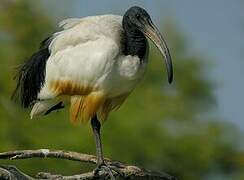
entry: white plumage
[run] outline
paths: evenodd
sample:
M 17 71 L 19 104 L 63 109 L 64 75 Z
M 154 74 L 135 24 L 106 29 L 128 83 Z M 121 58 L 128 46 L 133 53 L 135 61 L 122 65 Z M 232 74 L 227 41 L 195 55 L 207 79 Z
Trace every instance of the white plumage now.
M 113 109 L 119 106 L 130 93 L 142 77 L 145 71 L 147 60 L 140 60 L 138 56 L 124 55 L 121 51 L 125 37 L 124 31 L 122 25 L 122 17 L 113 15 L 105 15 L 101 16 L 94 16 L 78 19 L 66 19 L 59 24 L 64 30 L 55 34 L 52 38 L 52 41 L 49 46 L 50 56 L 46 64 L 46 71 L 45 82 L 37 97 L 42 101 L 37 102 L 34 106 L 31 113 L 31 118 L 43 114 L 62 98 L 67 95 L 71 96 L 71 116 L 74 122 L 78 119 L 82 121 L 88 121 L 96 112 L 102 119 L 106 119 L 108 113 Z
M 97 154 L 97 164 L 98 166 L 94 172 L 96 174 L 103 169 L 114 179 L 111 169 L 116 170 L 108 165 L 105 164 L 103 156 L 100 134 L 100 130 L 101 122 L 105 120 L 110 112 L 120 106 L 143 77 L 146 69 L 148 54 L 148 45 L 146 37 L 152 40 L 164 57 L 167 69 L 168 79 L 170 84 L 173 79 L 173 71 L 170 53 L 165 41 L 155 25 L 153 23 L 148 13 L 142 8 L 135 6 L 127 10 L 123 17 L 114 15 L 93 16 L 79 19 L 67 19 L 59 23 L 63 30 L 54 34 L 42 42 L 40 49 L 31 56 L 21 67 L 18 73 L 17 80 L 17 86 L 12 97 L 19 97 L 23 107 L 29 107 L 33 105 L 31 113 L 31 118 L 41 115 L 45 115 L 51 112 L 62 108 L 70 102 L 70 112 L 72 122 L 86 122 L 90 121 L 95 138 Z

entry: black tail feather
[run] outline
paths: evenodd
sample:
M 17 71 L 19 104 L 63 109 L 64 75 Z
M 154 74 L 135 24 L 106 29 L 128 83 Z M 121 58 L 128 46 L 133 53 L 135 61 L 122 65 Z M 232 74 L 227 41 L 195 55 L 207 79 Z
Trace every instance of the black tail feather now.
M 64 107 L 63 102 L 59 102 L 59 103 L 50 108 L 45 114 L 46 115 L 50 114 L 52 111 L 56 111 L 60 109 L 63 109 Z
M 50 55 L 50 53 L 48 47 L 51 41 L 49 37 L 41 43 L 41 47 L 39 51 L 35 53 L 23 64 L 18 68 L 18 70 L 17 74 L 15 78 L 17 81 L 17 85 L 12 95 L 12 99 L 16 100 L 20 100 L 21 103 L 23 107 L 29 107 L 33 102 L 37 100 L 37 96 L 41 89 L 43 85 L 45 80 L 46 62 Z

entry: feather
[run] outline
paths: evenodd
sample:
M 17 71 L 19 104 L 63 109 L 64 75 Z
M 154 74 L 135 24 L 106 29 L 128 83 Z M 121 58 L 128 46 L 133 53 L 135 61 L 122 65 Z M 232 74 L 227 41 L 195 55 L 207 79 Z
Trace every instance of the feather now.
M 103 105 L 102 105 L 97 113 L 98 117 L 101 122 L 103 122 L 107 119 L 108 115 L 111 111 L 116 110 L 121 106 L 130 93 L 125 93 L 125 94 L 115 97 L 111 98 L 107 98 Z
M 35 103 L 32 110 L 31 116 L 44 115 L 58 109 L 62 108 L 60 97 L 67 97 L 70 101 L 70 114 L 72 123 L 81 122 L 88 122 L 93 116 L 98 115 L 100 122 L 105 121 L 109 113 L 113 110 L 119 108 L 129 94 L 135 87 L 137 83 L 141 80 L 145 71 L 145 63 L 148 61 L 141 61 L 137 56 L 125 55 L 123 54 L 125 34 L 122 25 L 122 17 L 113 15 L 105 15 L 101 16 L 95 16 L 78 19 L 66 19 L 59 24 L 64 30 L 56 33 L 42 42 L 39 51 L 35 53 L 32 57 L 21 66 L 17 77 L 18 83 L 15 91 L 13 97 L 17 97 L 19 95 L 21 102 L 24 107 L 28 107 Z M 55 103 L 51 103 L 53 99 Z
M 69 29 L 80 23 L 82 20 L 81 18 L 70 18 L 62 20 L 59 24 L 59 28 L 60 27 L 64 29 Z
M 74 124 L 79 121 L 83 123 L 85 123 L 89 121 L 97 112 L 100 107 L 102 107 L 104 103 L 106 98 L 102 92 L 92 92 L 92 93 L 86 96 L 72 96 L 71 99 L 71 103 L 70 110 L 71 120 Z
M 19 67 L 19 70 L 15 78 L 16 80 L 17 78 L 17 84 L 16 88 L 13 93 L 12 98 L 16 100 L 19 98 L 23 107 L 29 107 L 33 102 L 37 100 L 37 96 L 44 83 L 45 77 L 46 62 L 50 55 L 50 53 L 48 47 L 51 38 L 46 38 L 41 44 L 41 45 L 40 49 L 29 58 L 24 64 Z
M 63 107 L 62 104 L 59 99 L 53 99 L 51 100 L 39 101 L 35 103 L 31 111 L 30 115 L 31 119 L 33 119 L 39 116 L 48 114 L 49 113 L 52 111 L 59 109 L 61 109 Z

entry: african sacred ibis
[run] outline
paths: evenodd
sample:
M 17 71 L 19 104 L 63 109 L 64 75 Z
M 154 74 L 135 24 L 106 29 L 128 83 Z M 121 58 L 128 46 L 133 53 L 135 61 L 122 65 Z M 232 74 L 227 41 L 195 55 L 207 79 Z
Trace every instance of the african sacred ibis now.
M 169 84 L 173 79 L 173 72 L 170 54 L 166 44 L 161 34 L 151 20 L 150 16 L 143 8 L 137 7 L 131 7 L 123 16 L 111 15 L 92 16 L 83 18 L 67 19 L 59 23 L 63 30 L 54 34 L 42 42 L 39 51 L 35 53 L 22 65 L 18 74 L 18 81 L 14 96 L 19 96 L 23 107 L 33 106 L 31 113 L 31 118 L 42 115 L 46 115 L 53 111 L 63 108 L 66 104 L 66 99 L 70 100 L 70 110 L 71 120 L 74 122 L 80 121 L 85 122 L 91 121 L 91 124 L 95 138 L 98 162 L 99 167 L 105 167 L 100 137 L 100 130 L 101 122 L 105 121 L 110 111 L 119 108 L 138 83 L 142 78 L 145 72 L 148 60 L 148 47 L 147 36 L 156 45 L 164 57 L 167 69 Z

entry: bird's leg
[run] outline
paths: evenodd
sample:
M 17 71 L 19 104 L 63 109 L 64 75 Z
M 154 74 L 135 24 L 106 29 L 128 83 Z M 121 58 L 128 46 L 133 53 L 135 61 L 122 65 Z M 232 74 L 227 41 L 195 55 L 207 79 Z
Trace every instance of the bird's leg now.
M 94 116 L 91 121 L 91 124 L 93 132 L 95 139 L 96 146 L 97 162 L 97 167 L 94 172 L 96 176 L 97 174 L 98 176 L 99 171 L 105 170 L 103 171 L 107 172 L 111 179 L 115 179 L 114 175 L 113 174 L 112 170 L 121 175 L 123 174 L 119 169 L 114 166 L 110 166 L 105 164 L 103 154 L 101 139 L 100 131 L 101 125 L 98 119 L 97 120 L 97 116 Z
M 91 124 L 93 132 L 95 139 L 96 148 L 97 160 L 97 165 L 100 166 L 105 164 L 104 161 L 102 147 L 101 140 L 100 131 L 101 125 L 97 118 L 97 116 L 94 116 L 91 121 Z

